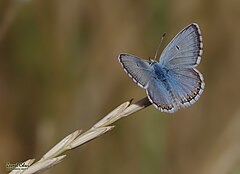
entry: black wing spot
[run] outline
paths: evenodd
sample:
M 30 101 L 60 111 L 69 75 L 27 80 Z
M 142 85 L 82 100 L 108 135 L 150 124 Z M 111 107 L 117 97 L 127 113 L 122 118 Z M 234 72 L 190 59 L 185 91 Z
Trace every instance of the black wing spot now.
M 176 50 L 180 50 L 180 47 L 178 45 L 174 46 L 178 49 Z

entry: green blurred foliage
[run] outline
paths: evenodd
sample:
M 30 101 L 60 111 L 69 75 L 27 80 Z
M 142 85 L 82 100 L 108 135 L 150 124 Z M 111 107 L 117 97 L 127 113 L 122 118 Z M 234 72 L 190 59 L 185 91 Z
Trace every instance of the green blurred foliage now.
M 153 56 L 159 41 L 163 32 L 167 32 L 162 49 L 180 30 L 190 23 L 195 22 L 199 24 L 203 36 L 204 52 L 201 64 L 198 68 L 204 75 L 206 87 L 200 100 L 192 106 L 171 115 L 159 112 L 152 106 L 125 119 L 118 122 L 116 129 L 98 139 L 68 153 L 68 158 L 58 165 L 43 173 L 86 173 L 90 174 L 111 173 L 124 173 L 203 174 L 219 174 L 240 173 L 239 167 L 240 161 L 240 140 L 238 135 L 240 130 L 240 111 L 239 106 L 240 72 L 239 45 L 240 35 L 240 1 L 174 0 L 170 1 L 164 0 L 139 1 L 133 0 L 112 1 L 108 0 L 96 1 L 58 0 L 1 0 L 0 5 L 0 114 L 1 118 L 0 127 L 0 156 L 1 166 L 0 173 L 4 172 L 6 162 L 17 162 L 24 161 L 30 158 L 40 158 L 44 153 L 65 136 L 77 129 L 87 130 L 102 117 L 123 102 L 132 98 L 137 100 L 146 96 L 145 91 L 136 86 L 129 77 L 125 74 L 117 60 L 117 55 L 122 52 L 134 54 L 147 59 Z

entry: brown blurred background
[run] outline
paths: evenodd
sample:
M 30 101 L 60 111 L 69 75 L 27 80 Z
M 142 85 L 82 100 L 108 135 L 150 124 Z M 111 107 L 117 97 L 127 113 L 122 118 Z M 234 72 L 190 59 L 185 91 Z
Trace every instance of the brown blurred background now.
M 145 91 L 134 84 L 121 67 L 117 59 L 117 55 L 122 52 L 131 53 L 146 59 L 153 56 L 159 41 L 163 32 L 167 32 L 162 48 L 183 28 L 190 23 L 195 22 L 199 24 L 203 36 L 204 52 L 201 64 L 198 68 L 204 75 L 206 86 L 202 96 L 199 101 L 192 106 L 171 115 L 160 112 L 151 106 L 117 123 L 117 127 L 109 133 L 81 147 L 67 153 L 67 158 L 60 164 L 43 173 L 114 174 L 123 174 L 127 173 L 136 174 L 154 173 L 167 174 L 240 174 L 240 168 L 240 29 L 240 1 L 234 0 L 221 0 L 217 1 L 199 0 L 155 0 L 147 1 L 125 0 L 119 1 L 103 0 L 99 1 L 65 0 L 0 0 L 0 7 L 0 154 L 0 173 L 5 173 L 5 162 L 15 163 L 32 158 L 39 159 L 43 154 L 65 136 L 77 129 L 85 130 L 89 128 L 106 114 L 120 104 L 132 98 L 140 99 L 146 96 Z

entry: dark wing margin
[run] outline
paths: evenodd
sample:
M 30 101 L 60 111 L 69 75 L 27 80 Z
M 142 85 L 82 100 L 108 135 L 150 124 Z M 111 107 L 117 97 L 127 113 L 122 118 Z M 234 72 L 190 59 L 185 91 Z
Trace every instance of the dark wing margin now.
M 149 62 L 143 59 L 141 59 L 133 55 L 123 53 L 118 56 L 119 61 L 121 64 L 124 70 L 133 80 L 136 83 L 141 87 L 145 89 L 146 89 L 147 86 L 150 79 L 152 75 L 152 70 L 149 64 Z

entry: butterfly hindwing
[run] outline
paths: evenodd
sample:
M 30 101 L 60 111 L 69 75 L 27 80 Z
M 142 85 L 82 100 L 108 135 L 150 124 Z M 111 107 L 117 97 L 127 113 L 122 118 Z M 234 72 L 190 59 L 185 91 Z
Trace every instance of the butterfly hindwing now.
M 202 74 L 196 69 L 194 68 L 185 68 L 183 69 L 178 69 L 178 71 L 173 70 L 169 70 L 169 77 L 168 82 L 171 87 L 173 95 L 174 95 L 177 102 L 178 103 L 183 107 L 189 106 L 197 101 L 202 93 L 204 88 L 204 83 Z
M 174 111 L 178 110 L 178 106 L 176 105 L 174 97 L 171 93 L 171 92 L 166 85 L 161 81 L 160 81 L 156 78 L 152 78 L 146 90 L 147 94 L 148 97 L 151 103 L 153 103 L 154 106 L 161 111 L 171 113 L 176 112 Z

